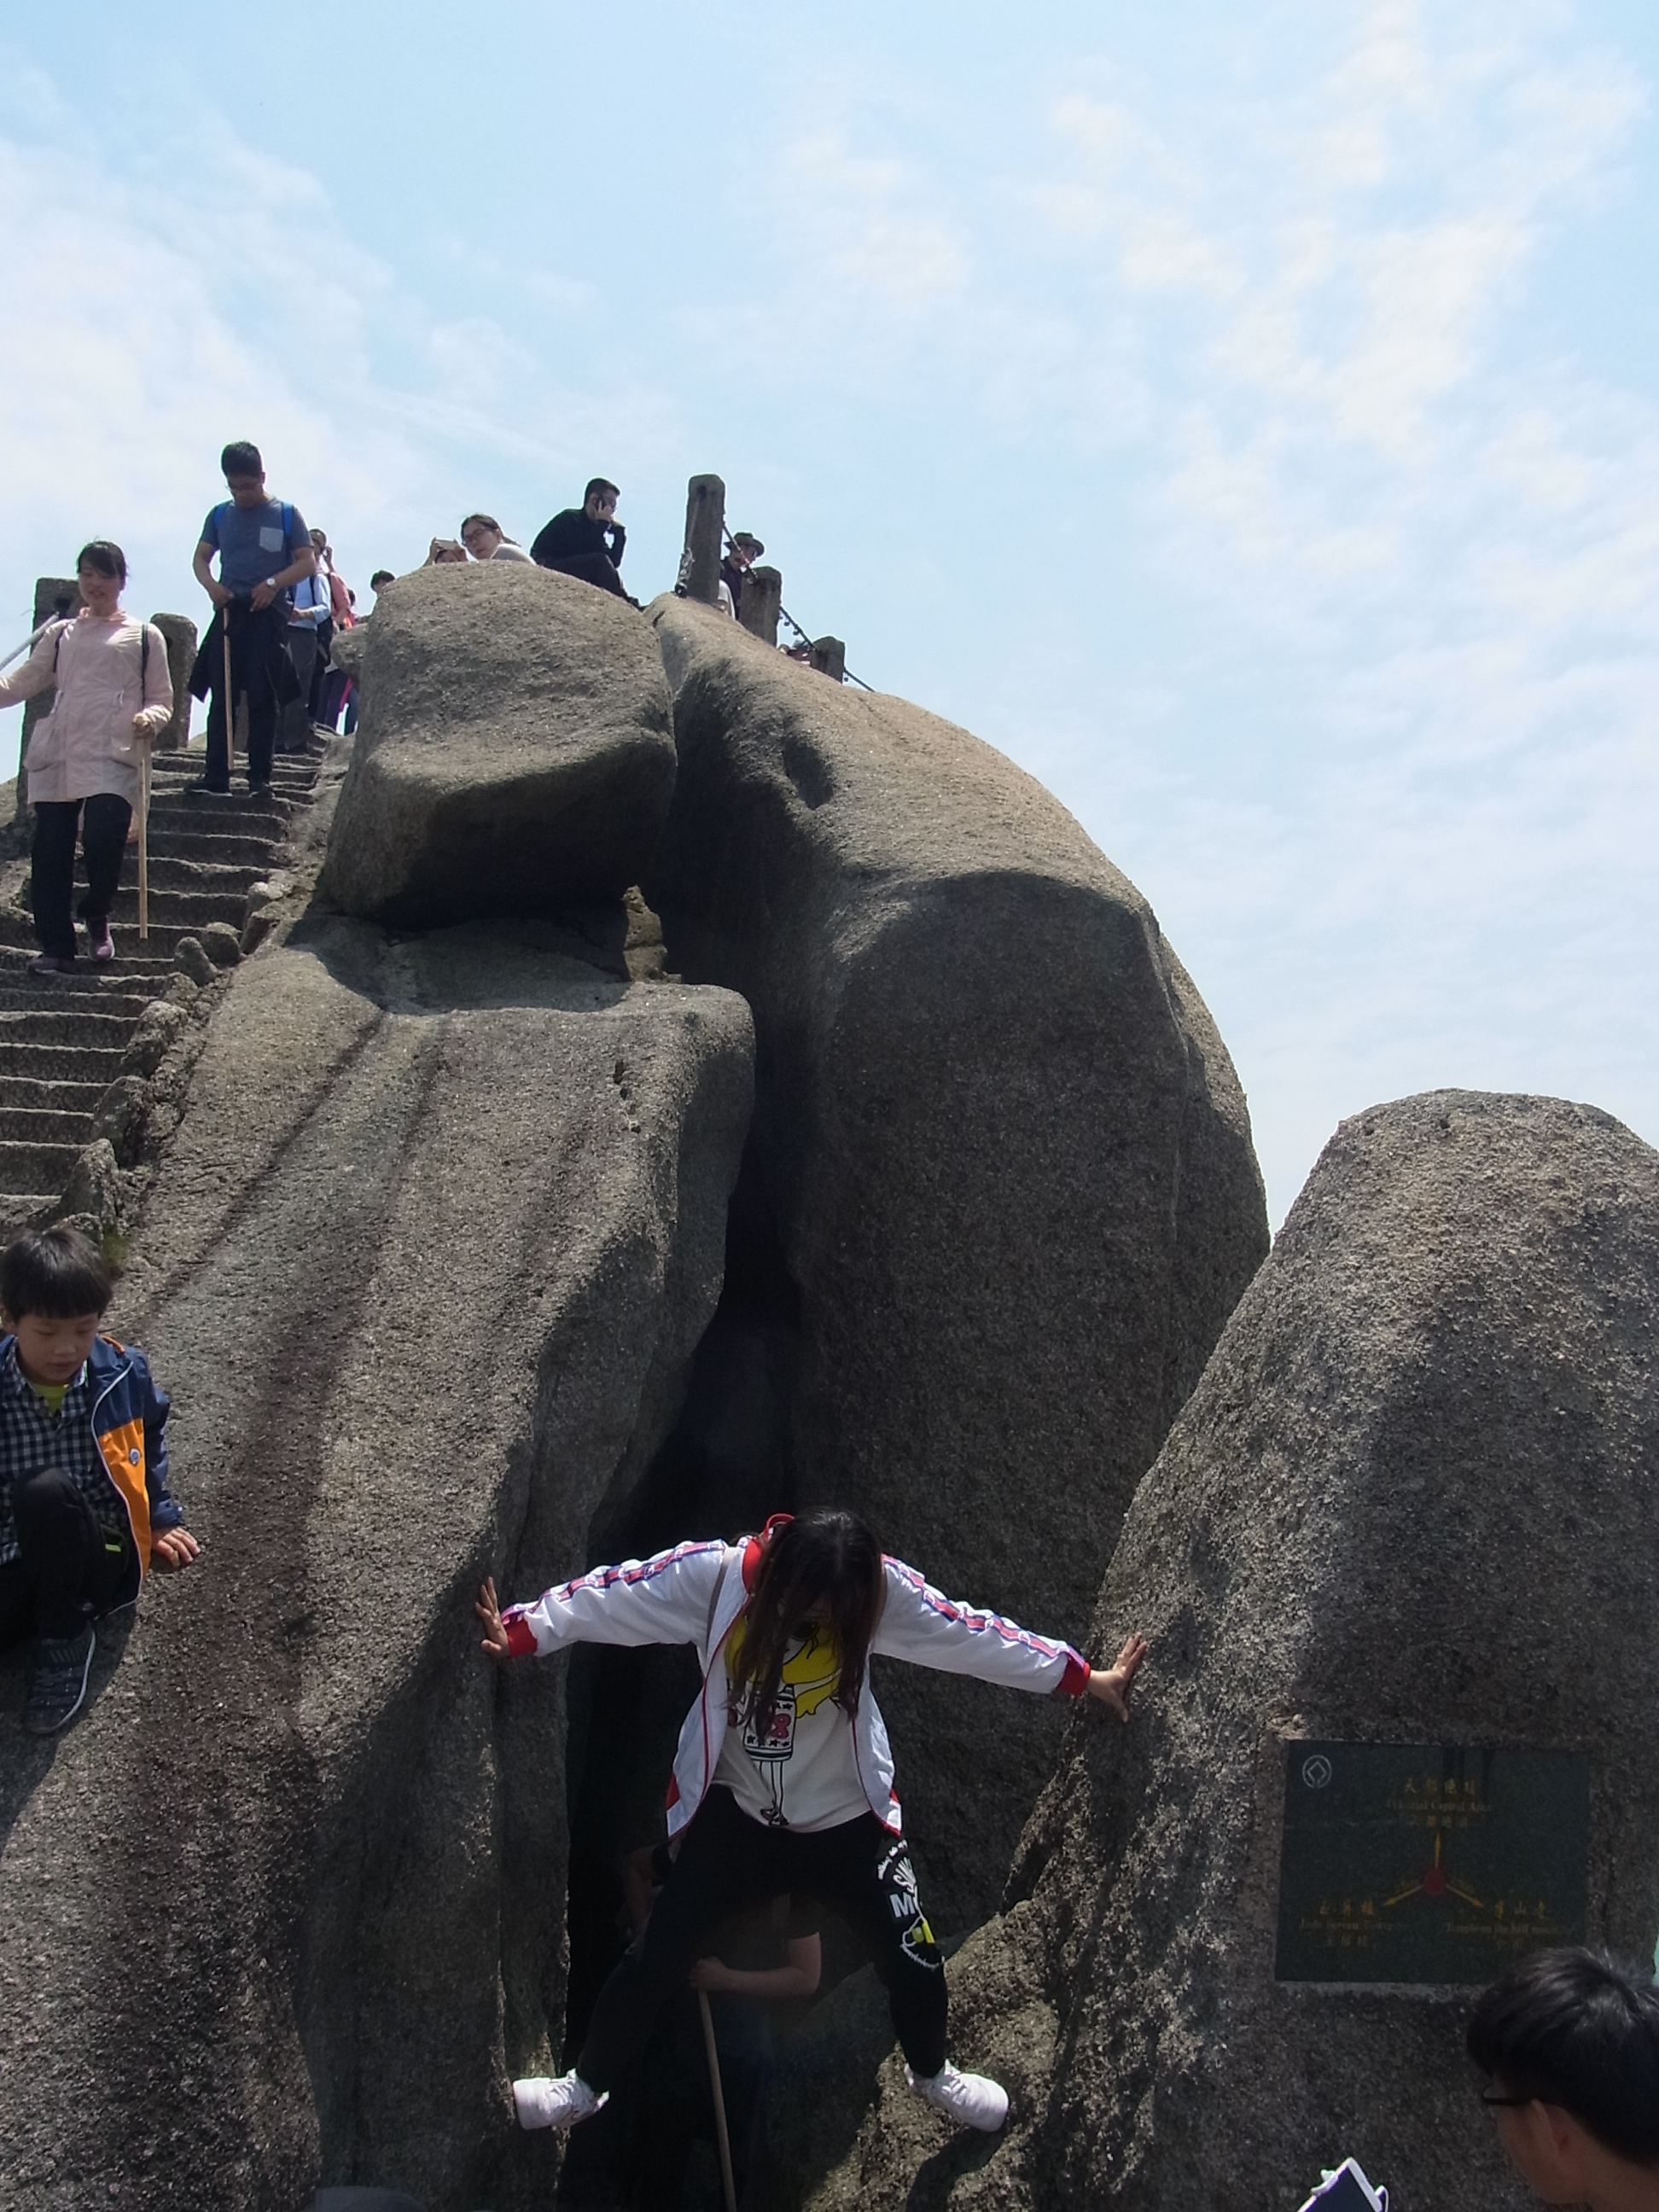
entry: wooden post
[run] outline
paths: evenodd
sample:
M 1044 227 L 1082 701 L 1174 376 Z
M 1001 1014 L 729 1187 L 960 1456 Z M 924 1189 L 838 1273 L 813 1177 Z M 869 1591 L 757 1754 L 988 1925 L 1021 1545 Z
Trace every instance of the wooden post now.
M 694 476 L 689 482 L 683 568 L 684 596 L 708 605 L 717 605 L 723 542 L 726 485 L 717 475 Z
M 845 682 L 845 641 L 832 636 L 827 636 L 812 641 L 811 665 L 818 672 L 824 673 L 838 683 Z
M 772 567 L 752 567 L 747 572 L 744 580 L 738 611 L 741 625 L 770 647 L 776 647 L 781 594 L 781 572 Z
M 188 686 L 197 655 L 198 641 L 197 625 L 190 618 L 176 614 L 156 613 L 150 619 L 166 641 L 169 674 L 173 687 L 173 704 L 172 720 L 155 742 L 159 750 L 181 750 L 188 744 L 191 706 Z
M 63 611 L 72 617 L 82 605 L 77 578 L 38 578 L 36 582 L 32 630 L 55 617 L 62 602 L 68 601 Z M 50 712 L 56 692 L 50 690 L 26 702 L 22 720 L 14 820 L 23 821 L 27 812 L 27 776 L 25 771 L 29 736 L 37 722 Z

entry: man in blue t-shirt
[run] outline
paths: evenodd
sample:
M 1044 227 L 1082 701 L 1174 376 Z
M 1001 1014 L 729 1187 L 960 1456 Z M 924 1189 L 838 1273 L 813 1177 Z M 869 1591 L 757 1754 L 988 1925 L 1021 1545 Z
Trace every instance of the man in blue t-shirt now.
M 266 496 L 261 454 L 252 444 L 240 441 L 224 447 L 221 461 L 231 497 L 208 514 L 194 558 L 194 573 L 218 611 L 200 652 L 191 687 L 196 696 L 210 696 L 206 774 L 198 789 L 222 796 L 228 793 L 235 699 L 246 695 L 248 708 L 248 788 L 252 796 L 269 796 L 277 710 L 298 689 L 287 644 L 291 587 L 315 573 L 317 560 L 304 520 L 294 506 Z M 229 641 L 229 695 L 227 698 L 225 639 Z M 216 555 L 220 567 L 216 580 L 211 570 Z

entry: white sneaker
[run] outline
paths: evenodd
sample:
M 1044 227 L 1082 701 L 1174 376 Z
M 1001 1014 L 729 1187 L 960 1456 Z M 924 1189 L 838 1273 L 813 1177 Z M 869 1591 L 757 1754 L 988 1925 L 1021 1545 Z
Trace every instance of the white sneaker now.
M 957 2123 L 988 2133 L 1000 2130 L 1006 2118 L 1009 2104 L 1006 2092 L 990 2077 L 961 2071 L 948 2062 L 934 2077 L 919 2077 L 906 2065 L 906 2080 L 913 2090 Z
M 513 2094 L 520 2126 L 526 2130 L 550 2128 L 567 2129 L 597 2112 L 608 2100 L 608 2093 L 596 2093 L 573 2070 L 559 2079 L 529 2077 L 514 2081 Z

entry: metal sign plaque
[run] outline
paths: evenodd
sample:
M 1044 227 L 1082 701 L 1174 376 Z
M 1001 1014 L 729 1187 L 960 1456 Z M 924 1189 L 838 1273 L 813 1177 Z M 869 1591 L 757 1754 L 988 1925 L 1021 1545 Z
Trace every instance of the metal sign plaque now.
M 1589 1827 L 1589 1770 L 1587 1758 L 1571 1753 L 1307 1741 L 1288 1741 L 1275 1978 L 1287 1982 L 1480 1984 L 1495 1978 L 1522 1954 L 1549 1945 L 1585 1941 Z

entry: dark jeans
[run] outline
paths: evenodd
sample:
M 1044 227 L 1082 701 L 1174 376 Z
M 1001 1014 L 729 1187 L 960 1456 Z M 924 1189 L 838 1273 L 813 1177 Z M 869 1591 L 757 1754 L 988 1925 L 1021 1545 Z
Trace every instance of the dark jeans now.
M 285 705 L 280 717 L 280 750 L 289 753 L 306 751 L 309 732 L 308 703 L 319 665 L 318 633 L 312 624 L 289 624 L 287 632 L 289 653 L 301 689 L 301 696 Z
M 11 1505 L 21 1559 L 0 1565 L 0 1649 L 33 1635 L 66 1638 L 78 1633 L 87 1617 L 108 1610 L 132 1557 L 131 1533 L 108 1533 L 70 1476 L 61 1470 L 47 1470 L 30 1476 L 11 1488 Z
M 270 782 L 279 703 L 271 680 L 271 665 L 277 653 L 286 652 L 287 609 L 280 597 L 270 607 L 255 611 L 248 602 L 238 601 L 221 613 L 221 620 L 228 619 L 231 653 L 231 684 L 235 699 L 246 696 L 248 707 L 248 777 L 250 784 Z M 213 788 L 229 790 L 231 769 L 230 736 L 234 729 L 234 708 L 228 718 L 224 691 L 224 657 L 222 643 L 216 639 L 209 661 L 210 694 L 205 781 Z
M 678 1858 L 642 1934 L 615 1968 L 599 1993 L 576 2071 L 596 2091 L 613 2088 L 647 2048 L 662 2008 L 683 1987 L 709 1926 L 744 1908 L 784 1894 L 811 1895 L 839 1912 L 868 1948 L 888 1993 L 895 2031 L 913 2070 L 931 2077 L 945 2063 L 947 2005 L 943 1963 L 921 1908 L 906 1844 L 885 1831 L 872 1814 L 827 1830 L 808 1833 L 768 1827 L 741 1812 L 728 1790 L 714 1788 L 685 1832 Z
M 620 596 L 626 596 L 618 570 L 609 556 L 602 552 L 557 559 L 545 563 L 553 572 L 570 575 Z
M 32 853 L 31 902 L 37 938 L 45 951 L 66 957 L 75 957 L 76 945 L 71 912 L 77 834 L 84 851 L 88 887 L 79 906 L 82 918 L 95 925 L 107 920 L 117 891 L 132 810 L 127 800 L 110 793 L 99 793 L 82 800 L 36 803 Z

